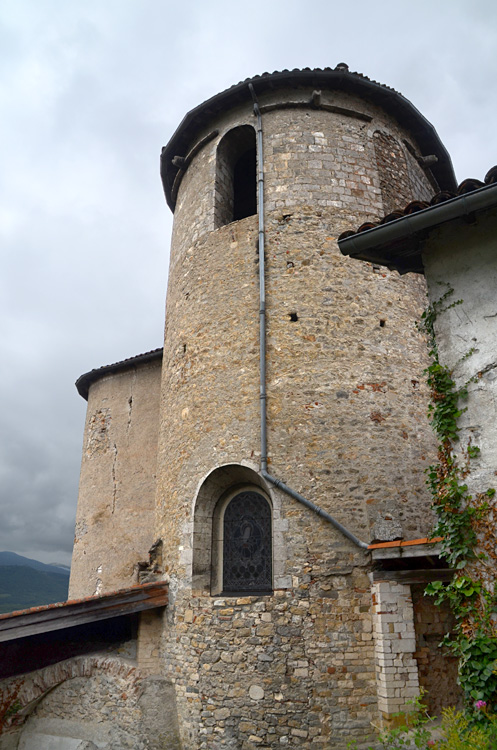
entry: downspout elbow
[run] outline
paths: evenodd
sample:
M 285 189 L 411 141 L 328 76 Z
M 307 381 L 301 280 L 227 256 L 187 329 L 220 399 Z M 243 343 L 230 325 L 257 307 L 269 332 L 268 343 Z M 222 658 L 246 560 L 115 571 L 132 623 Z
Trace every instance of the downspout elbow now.
M 347 538 L 358 547 L 365 550 L 369 550 L 369 544 L 361 540 L 351 532 L 332 516 L 325 511 L 285 484 L 285 483 L 269 474 L 266 470 L 262 469 L 261 472 L 262 476 L 277 488 L 281 490 L 305 506 L 310 509 L 330 523 Z

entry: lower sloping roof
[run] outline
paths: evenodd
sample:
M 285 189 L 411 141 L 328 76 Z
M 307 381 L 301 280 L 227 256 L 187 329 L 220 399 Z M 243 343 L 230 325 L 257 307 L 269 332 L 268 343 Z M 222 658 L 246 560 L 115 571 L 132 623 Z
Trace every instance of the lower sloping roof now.
M 147 610 L 166 606 L 168 602 L 168 584 L 163 581 L 139 585 L 102 595 L 42 606 L 6 614 L 0 615 L 0 643 L 28 636 L 40 634 Z

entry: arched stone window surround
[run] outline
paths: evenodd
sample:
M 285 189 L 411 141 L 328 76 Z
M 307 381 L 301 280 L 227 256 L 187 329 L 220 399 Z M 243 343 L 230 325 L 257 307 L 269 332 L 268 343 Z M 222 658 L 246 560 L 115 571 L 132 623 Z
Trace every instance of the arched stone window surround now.
M 257 208 L 256 134 L 252 125 L 240 125 L 229 130 L 221 139 L 218 144 L 216 154 L 216 167 L 214 220 L 215 228 L 219 228 L 232 222 L 256 214 Z
M 284 536 L 288 528 L 288 521 L 282 517 L 281 493 L 269 487 L 256 470 L 242 464 L 226 464 L 212 470 L 201 483 L 195 500 L 192 548 L 192 590 L 199 595 L 217 595 L 221 590 L 219 582 L 211 588 L 211 584 L 213 564 L 219 564 L 213 553 L 213 532 L 216 509 L 221 510 L 220 500 L 225 500 L 231 491 L 238 492 L 240 488 L 251 487 L 268 499 L 272 511 L 273 555 L 273 589 L 291 588 L 291 577 L 284 575 L 286 559 Z

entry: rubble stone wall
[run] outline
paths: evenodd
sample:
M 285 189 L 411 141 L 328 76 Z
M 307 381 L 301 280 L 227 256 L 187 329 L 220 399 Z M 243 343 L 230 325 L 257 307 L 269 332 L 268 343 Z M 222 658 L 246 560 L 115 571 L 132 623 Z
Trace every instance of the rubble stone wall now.
M 174 688 L 160 676 L 145 676 L 132 664 L 118 658 L 97 655 L 65 661 L 51 667 L 4 681 L 0 685 L 0 695 L 4 704 L 10 698 L 10 708 L 6 716 L 7 727 L 0 739 L 0 748 L 7 750 L 17 747 L 21 750 L 47 750 L 52 747 L 67 750 L 88 750 L 92 748 L 131 750 L 179 750 Z
M 462 693 L 457 683 L 458 659 L 450 654 L 446 648 L 442 649 L 440 644 L 445 634 L 451 632 L 455 624 L 454 618 L 447 603 L 437 607 L 432 598 L 424 595 L 425 586 L 421 583 L 411 586 L 414 611 L 414 624 L 416 640 L 416 651 L 414 655 L 418 665 L 419 682 L 420 686 L 425 692 L 424 700 L 428 707 L 430 713 L 435 716 L 440 716 L 442 708 L 453 706 L 459 708 L 463 707 Z

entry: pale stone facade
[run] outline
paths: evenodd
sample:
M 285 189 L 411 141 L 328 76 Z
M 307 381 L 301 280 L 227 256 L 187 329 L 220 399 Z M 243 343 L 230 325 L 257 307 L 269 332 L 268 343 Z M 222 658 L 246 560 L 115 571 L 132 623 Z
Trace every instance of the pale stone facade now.
M 158 410 L 162 357 L 157 357 L 138 366 L 131 359 L 115 372 L 104 372 L 89 386 L 87 416 L 85 428 L 79 493 L 69 593 L 69 598 L 78 598 L 132 586 L 137 580 L 136 564 L 148 559 L 148 551 L 154 540 L 155 479 L 158 427 Z

